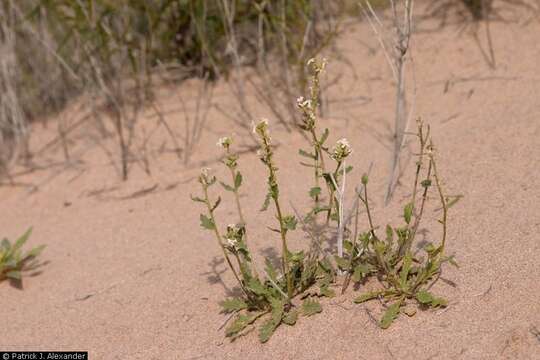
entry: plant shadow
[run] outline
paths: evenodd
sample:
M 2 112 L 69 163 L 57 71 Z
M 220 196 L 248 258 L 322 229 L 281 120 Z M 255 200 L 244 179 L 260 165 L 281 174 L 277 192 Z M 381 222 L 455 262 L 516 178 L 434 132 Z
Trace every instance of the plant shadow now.
M 219 256 L 215 256 L 208 264 L 210 268 L 210 271 L 199 274 L 201 275 L 205 275 L 208 283 L 212 285 L 219 284 L 223 289 L 227 297 L 242 297 L 242 292 L 239 286 L 230 287 L 224 282 L 221 275 L 227 272 L 228 270 L 226 266 L 224 267 L 225 260 Z

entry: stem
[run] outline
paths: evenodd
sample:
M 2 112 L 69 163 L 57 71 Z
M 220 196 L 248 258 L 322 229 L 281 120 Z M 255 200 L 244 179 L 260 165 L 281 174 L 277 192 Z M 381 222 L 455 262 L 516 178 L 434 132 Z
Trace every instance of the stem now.
M 288 301 L 290 301 L 293 295 L 293 284 L 290 272 L 289 271 L 289 254 L 286 237 L 286 230 L 284 227 L 283 217 L 279 200 L 279 189 L 276 178 L 275 169 L 273 165 L 272 158 L 273 154 L 270 147 L 269 138 L 266 136 L 262 136 L 263 146 L 267 154 L 267 161 L 265 162 L 269 171 L 269 183 L 271 196 L 274 202 L 280 227 L 280 232 L 282 243 L 282 269 L 287 281 L 287 287 Z M 276 187 L 273 190 L 272 187 Z
M 442 206 L 443 212 L 443 217 L 442 221 L 443 229 L 443 234 L 440 249 L 441 257 L 444 252 L 447 234 L 447 221 L 448 207 L 446 199 L 444 195 L 442 186 L 437 170 L 436 163 L 434 157 L 433 152 L 430 152 L 430 159 L 432 164 L 433 170 L 433 174 L 436 184 Z M 433 149 L 433 145 L 434 144 L 430 143 L 430 148 Z
M 338 186 L 337 183 L 337 175 L 342 163 L 342 161 L 338 162 L 335 170 L 333 174 L 332 175 L 335 182 L 334 187 L 336 188 L 335 189 L 329 186 L 330 195 L 328 209 L 327 217 L 326 222 L 326 226 L 328 226 L 330 219 L 332 208 L 334 205 L 334 193 Z M 339 211 L 336 206 L 337 211 L 339 216 Z
M 205 202 L 207 206 L 208 211 L 213 224 L 214 224 L 214 231 L 218 244 L 221 249 L 226 260 L 229 266 L 240 286 L 245 295 L 248 296 L 243 284 L 239 277 L 237 272 L 232 263 L 230 258 L 227 253 L 225 246 L 223 244 L 222 238 L 217 227 L 214 214 L 214 210 L 212 210 L 209 199 L 208 190 L 207 186 L 203 184 L 203 189 L 205 198 Z

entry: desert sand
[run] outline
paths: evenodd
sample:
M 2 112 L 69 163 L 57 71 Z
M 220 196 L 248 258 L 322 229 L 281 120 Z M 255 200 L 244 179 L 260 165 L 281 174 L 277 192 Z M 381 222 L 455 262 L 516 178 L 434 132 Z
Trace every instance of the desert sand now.
M 439 19 L 418 20 L 413 47 L 415 78 L 414 114 L 430 122 L 447 193 L 464 197 L 450 211 L 448 252 L 454 254 L 461 268 L 445 267 L 444 281 L 439 281 L 434 290 L 449 300 L 448 309 L 421 311 L 412 318 L 401 317 L 387 330 L 380 329 L 369 316 L 379 317 L 382 309 L 377 302 L 357 306 L 351 302 L 357 292 L 350 287 L 346 294 L 323 302 L 323 313 L 299 321 L 295 327 L 281 326 L 267 344 L 260 344 L 254 331 L 231 343 L 220 328 L 229 316 L 220 313 L 219 301 L 234 292 L 234 278 L 226 269 L 212 235 L 199 227 L 200 206 L 189 199 L 200 191 L 196 178 L 201 167 L 210 167 L 217 176 L 226 179 L 227 171 L 219 162 L 218 137 L 235 133 L 238 147 L 245 150 L 239 162 L 246 181 L 242 191 L 251 243 L 258 262 L 278 251 L 279 238 L 265 228 L 274 220 L 268 214 L 258 212 L 265 195 L 264 170 L 245 131 L 213 108 L 188 166 L 166 149 L 173 147 L 164 129 L 159 129 L 149 145 L 150 176 L 138 164 L 131 164 L 129 181 L 122 182 L 118 173 L 114 139 L 102 140 L 89 124 L 71 134 L 72 163 L 66 165 L 59 142 L 39 151 L 57 136 L 55 118 L 35 125 L 30 149 L 34 151 L 33 172 L 21 167 L 12 172 L 17 186 L 0 186 L 1 235 L 13 239 L 32 225 L 31 245 L 46 244 L 39 275 L 24 278 L 22 290 L 0 282 L 0 348 L 12 350 L 88 350 L 92 359 L 540 359 L 540 339 L 534 329 L 540 329 L 540 120 L 540 20 L 527 11 L 502 12 L 506 21 L 490 22 L 495 67 L 490 67 L 485 25 L 452 21 L 441 28 Z M 321 124 L 331 130 L 330 142 L 346 136 L 354 147 L 349 193 L 372 162 L 371 194 L 378 225 L 399 222 L 400 208 L 409 193 L 415 143 L 403 151 L 404 172 L 391 205 L 382 206 L 392 149 L 393 92 L 391 73 L 375 38 L 364 35 L 372 31 L 366 23 L 352 21 L 338 45 L 350 67 L 334 59 L 329 52 L 329 78 L 343 73 L 340 83 L 328 89 L 328 107 Z M 277 148 L 278 175 L 286 204 L 304 207 L 311 180 L 309 171 L 298 167 L 297 149 L 307 144 L 297 132 L 287 133 L 263 108 L 260 115 L 268 117 Z M 195 100 L 195 80 L 176 87 L 159 89 L 159 103 L 175 132 L 182 135 L 184 119 L 176 95 L 181 92 L 191 105 Z M 233 200 L 223 193 L 224 201 L 217 214 L 221 225 L 236 221 Z M 431 208 L 426 216 L 426 237 L 437 240 L 439 213 Z M 226 85 L 217 84 L 214 101 L 226 106 L 231 104 Z M 62 116 L 74 122 L 84 115 L 84 103 L 71 106 Z M 308 241 L 299 230 L 291 237 L 292 246 L 301 248 Z M 157 120 L 149 111 L 144 125 L 152 129 Z

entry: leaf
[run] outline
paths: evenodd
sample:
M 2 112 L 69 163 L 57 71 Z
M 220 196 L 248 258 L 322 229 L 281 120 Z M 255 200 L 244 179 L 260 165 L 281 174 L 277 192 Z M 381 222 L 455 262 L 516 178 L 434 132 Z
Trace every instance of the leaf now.
M 282 320 L 283 322 L 284 323 L 291 326 L 295 324 L 298 318 L 298 314 L 299 314 L 297 310 L 292 310 L 288 312 Z
M 311 299 L 306 299 L 302 304 L 302 309 L 303 315 L 307 317 L 322 312 L 322 308 L 319 302 L 315 300 Z
M 321 287 L 320 288 L 320 293 L 321 295 L 326 297 L 331 298 L 335 297 L 336 295 L 334 290 L 329 288 L 328 286 L 323 286 Z
M 408 203 L 404 208 L 404 218 L 406 223 L 409 224 L 411 220 L 413 209 L 413 205 L 412 203 Z
M 255 293 L 257 295 L 266 295 L 267 291 L 267 290 L 263 284 L 256 278 L 251 278 L 248 283 L 247 285 L 249 289 Z
M 417 291 L 416 298 L 421 304 L 427 305 L 431 304 L 434 299 L 433 295 L 427 291 L 423 290 L 422 290 L 418 292 Z
M 16 280 L 21 280 L 22 278 L 22 276 L 21 271 L 15 270 L 11 271 L 9 271 L 4 275 L 8 278 Z
M 17 239 L 13 246 L 12 251 L 14 252 L 21 248 L 28 239 L 32 232 L 32 228 L 31 227 L 18 239 Z
M 452 265 L 457 268 L 459 268 L 459 264 L 455 261 L 455 256 L 453 255 L 447 257 L 442 260 L 443 262 L 446 261 L 450 263 Z
M 230 299 L 226 299 L 220 303 L 223 312 L 228 313 L 238 311 L 247 308 L 247 304 L 241 299 L 237 298 L 228 298 Z
M 388 244 L 392 244 L 393 242 L 393 237 L 394 239 L 393 232 L 394 234 L 392 227 L 389 225 L 387 225 L 386 228 L 386 240 Z
M 314 199 L 320 195 L 321 193 L 321 188 L 319 187 L 312 187 L 309 192 L 309 196 Z
M 243 180 L 242 176 L 240 172 L 237 172 L 234 180 L 234 184 L 236 189 L 239 189 L 242 184 L 242 180 Z
M 350 268 L 350 263 L 347 259 L 340 257 L 336 255 L 337 256 L 334 256 L 337 266 L 342 270 L 349 270 Z
M 205 200 L 201 198 L 196 196 L 190 195 L 191 200 L 195 202 L 207 203 L 206 202 Z
M 408 251 L 405 255 L 405 256 L 403 260 L 403 264 L 400 273 L 400 281 L 402 288 L 406 285 L 409 272 L 411 268 L 412 262 L 412 256 L 410 252 Z
M 28 252 L 26 253 L 25 258 L 33 258 L 38 256 L 43 250 L 46 246 L 47 245 L 41 245 L 39 246 L 34 248 Z
M 259 339 L 261 343 L 264 343 L 268 341 L 274 332 L 277 326 L 273 321 L 274 320 L 268 320 L 260 327 L 259 332 Z
M 271 311 L 272 320 L 276 326 L 278 326 L 282 319 L 284 311 L 284 305 L 283 301 L 275 299 L 271 299 L 271 301 L 272 313 Z
M 283 218 L 283 227 L 288 230 L 295 230 L 297 225 L 297 219 L 292 215 L 288 215 Z
M 271 195 L 269 192 L 266 196 L 262 206 L 260 210 L 262 212 L 267 210 L 269 206 L 271 197 Z
M 432 302 L 431 301 L 431 306 L 434 307 L 445 307 L 448 305 L 448 301 L 445 299 L 441 297 L 437 297 L 439 298 L 434 298 Z
M 238 315 L 231 325 L 227 327 L 225 331 L 226 337 L 231 337 L 236 335 L 246 328 L 250 324 L 254 322 L 258 317 L 261 313 L 256 313 L 252 314 L 247 315 L 243 314 Z
M 386 329 L 387 329 L 398 316 L 400 311 L 401 301 L 398 301 L 388 307 L 385 313 L 381 319 L 380 324 L 381 328 Z
M 209 230 L 213 230 L 215 229 L 215 225 L 212 219 L 203 214 L 200 215 L 201 226 L 206 229 Z
M 327 139 L 329 135 L 329 130 L 326 128 L 323 133 L 320 140 L 319 139 L 319 144 L 321 145 L 325 144 L 324 143 Z
M 316 156 L 314 154 L 310 153 L 307 152 L 301 149 L 299 149 L 299 154 L 302 156 L 312 159 L 316 159 Z
M 354 270 L 353 277 L 352 277 L 354 282 L 359 282 L 371 272 L 372 268 L 370 265 L 366 264 L 360 264 L 356 266 Z
M 377 298 L 381 293 L 382 292 L 369 292 L 364 294 L 363 294 L 354 299 L 354 302 L 358 304 L 361 303 Z
M 421 183 L 421 185 L 425 188 L 430 187 L 432 185 L 432 181 L 429 179 L 425 179 L 427 180 L 423 180 Z
M 223 188 L 227 191 L 233 192 L 236 190 L 233 187 L 221 181 L 219 182 Z
M 211 211 L 213 211 L 218 207 L 221 202 L 221 197 L 218 197 L 218 198 L 215 203 L 211 208 Z
M 271 280 L 275 282 L 277 281 L 277 272 L 274 266 L 271 261 L 267 258 L 265 260 L 266 267 L 265 269 L 266 273 Z

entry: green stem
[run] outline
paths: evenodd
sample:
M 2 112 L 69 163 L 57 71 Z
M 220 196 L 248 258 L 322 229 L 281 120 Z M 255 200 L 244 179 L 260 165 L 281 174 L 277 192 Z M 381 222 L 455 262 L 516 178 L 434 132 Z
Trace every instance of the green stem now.
M 246 296 L 248 296 L 247 291 L 246 291 L 242 282 L 239 277 L 237 272 L 233 265 L 224 245 L 215 220 L 214 211 L 211 206 L 208 193 L 208 189 L 206 185 L 203 185 L 203 189 L 205 198 L 205 202 L 207 206 L 208 211 L 213 224 L 213 228 L 219 247 L 220 247 L 227 262 L 236 279 Z

